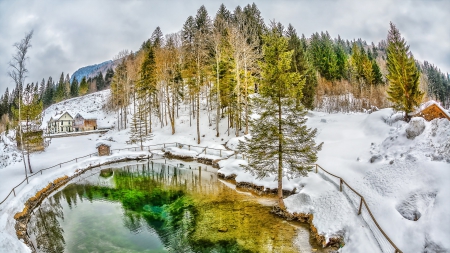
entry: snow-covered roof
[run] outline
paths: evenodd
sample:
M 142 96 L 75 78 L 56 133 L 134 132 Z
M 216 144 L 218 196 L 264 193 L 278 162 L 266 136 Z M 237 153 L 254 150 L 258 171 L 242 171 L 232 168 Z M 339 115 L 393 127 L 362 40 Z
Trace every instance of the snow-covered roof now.
M 68 114 L 69 116 L 73 118 L 71 114 L 66 111 L 67 112 L 63 112 L 55 115 L 50 118 L 50 121 L 53 121 L 51 120 L 55 121 L 59 120 L 64 114 Z
M 111 145 L 109 143 L 100 141 L 96 143 L 96 148 L 97 148 L 102 145 L 106 145 L 105 146 L 111 147 Z
M 439 103 L 434 100 L 431 100 L 424 103 L 422 103 L 414 113 L 415 114 L 417 114 L 429 107 L 433 105 L 436 105 L 449 119 L 450 117 L 450 113 L 439 104 L 441 103 Z

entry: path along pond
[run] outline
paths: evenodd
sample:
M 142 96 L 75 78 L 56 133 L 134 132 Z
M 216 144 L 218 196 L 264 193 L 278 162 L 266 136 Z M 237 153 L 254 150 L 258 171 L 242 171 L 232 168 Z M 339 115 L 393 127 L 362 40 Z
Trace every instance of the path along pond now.
M 308 225 L 297 222 L 288 222 L 270 213 L 274 200 L 272 198 L 256 196 L 248 192 L 237 191 L 232 184 L 219 180 L 215 169 L 208 166 L 189 163 L 171 165 L 146 161 L 145 163 L 123 164 L 81 175 L 43 201 L 39 207 L 35 209 L 28 225 L 28 233 L 37 252 L 190 252 L 321 252 L 310 239 Z

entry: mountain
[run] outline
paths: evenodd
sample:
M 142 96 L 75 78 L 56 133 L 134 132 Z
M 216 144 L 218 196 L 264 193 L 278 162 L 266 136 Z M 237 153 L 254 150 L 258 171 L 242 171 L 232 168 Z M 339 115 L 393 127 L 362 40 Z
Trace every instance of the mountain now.
M 114 69 L 116 65 L 116 61 L 109 60 L 98 64 L 96 64 L 88 66 L 83 67 L 74 72 L 72 76 L 70 81 L 72 82 L 75 77 L 80 83 L 82 79 L 84 77 L 88 78 L 96 76 L 100 72 L 104 73 L 102 74 L 104 75 L 106 71 L 110 68 Z

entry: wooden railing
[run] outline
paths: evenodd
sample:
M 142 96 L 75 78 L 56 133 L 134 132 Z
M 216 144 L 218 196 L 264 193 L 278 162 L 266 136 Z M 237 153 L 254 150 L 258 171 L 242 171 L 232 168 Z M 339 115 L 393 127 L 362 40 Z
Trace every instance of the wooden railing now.
M 324 178 L 330 181 L 340 188 L 338 189 L 345 194 L 350 201 L 355 207 L 358 211 L 358 215 L 360 215 L 368 226 L 377 241 L 380 248 L 383 252 L 387 252 L 402 253 L 402 252 L 394 243 L 384 231 L 379 224 L 375 218 L 363 196 L 358 192 L 351 187 L 345 180 L 338 176 L 331 173 L 324 169 L 319 165 L 315 163 L 315 172 L 319 173 L 323 171 Z M 328 175 L 340 180 L 337 182 L 330 178 Z
M 83 156 L 74 158 L 74 159 L 54 165 L 37 171 L 32 174 L 26 176 L 26 178 L 22 180 L 19 184 L 12 188 L 8 194 L 0 203 L 0 205 L 4 203 L 10 196 L 16 196 L 16 189 L 20 186 L 25 182 L 28 184 L 30 178 L 38 174 L 43 174 L 43 171 L 58 167 L 61 168 L 65 164 L 72 162 L 77 163 L 79 159 L 81 159 L 98 155 L 98 153 L 96 152 Z M 143 151 L 147 150 L 149 151 L 154 150 L 162 149 L 169 147 L 173 147 L 188 146 L 189 151 L 191 147 L 202 148 L 202 153 L 207 154 L 207 150 L 212 150 L 219 151 L 219 156 L 222 157 L 222 151 L 224 150 L 199 146 L 182 144 L 174 142 L 172 143 L 166 143 L 143 146 Z M 142 147 L 127 147 L 129 148 L 114 149 L 110 151 L 140 151 Z M 226 152 L 231 152 L 230 150 Z

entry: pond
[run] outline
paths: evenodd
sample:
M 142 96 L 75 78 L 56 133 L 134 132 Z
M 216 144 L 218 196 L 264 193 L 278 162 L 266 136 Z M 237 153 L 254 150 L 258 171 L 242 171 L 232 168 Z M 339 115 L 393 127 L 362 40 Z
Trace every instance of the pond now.
M 43 201 L 41 205 L 35 209 L 28 226 L 28 233 L 37 252 L 217 252 L 312 252 L 318 247 L 311 243 L 307 225 L 296 222 L 288 222 L 270 213 L 274 199 L 258 197 L 248 193 L 238 191 L 229 183 L 218 180 L 215 169 L 204 165 L 193 167 L 181 164 L 174 166 L 149 161 L 145 163 L 128 165 L 118 168 L 109 168 L 93 173 L 89 172 L 75 179 L 69 184 Z

